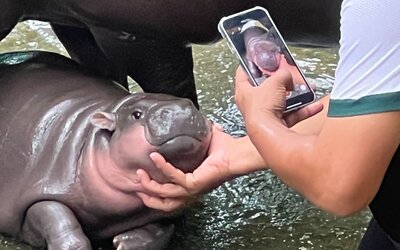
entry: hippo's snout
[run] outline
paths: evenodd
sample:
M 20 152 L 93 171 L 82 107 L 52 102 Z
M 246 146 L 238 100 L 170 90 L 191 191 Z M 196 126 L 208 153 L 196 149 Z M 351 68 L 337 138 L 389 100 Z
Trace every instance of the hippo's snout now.
M 280 60 L 280 48 L 275 42 L 267 40 L 262 39 L 257 37 L 252 39 L 248 42 L 249 50 L 249 56 L 252 61 L 259 67 L 272 72 L 277 70 L 279 66 Z
M 170 162 L 185 172 L 192 171 L 199 165 L 206 155 L 211 138 L 211 124 L 195 107 L 189 100 L 183 99 L 179 99 L 169 103 L 161 103 L 154 106 L 148 112 L 146 127 L 146 137 L 149 143 L 157 147 L 159 152 Z
M 210 128 L 210 124 L 206 119 L 194 106 L 189 100 L 181 100 L 178 102 L 174 102 L 167 104 L 161 104 L 155 106 L 148 112 L 146 136 L 147 140 L 153 145 L 160 146 L 178 137 L 190 137 L 199 141 L 203 140 L 209 132 Z

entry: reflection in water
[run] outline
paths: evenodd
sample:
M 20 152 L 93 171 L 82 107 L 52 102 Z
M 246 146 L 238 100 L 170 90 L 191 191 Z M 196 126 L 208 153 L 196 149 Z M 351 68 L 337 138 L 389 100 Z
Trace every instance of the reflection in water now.
M 366 211 L 357 216 L 345 219 L 335 218 L 313 207 L 299 195 L 294 192 L 281 183 L 269 170 L 242 177 L 225 184 L 204 197 L 202 202 L 197 203 L 186 211 L 185 221 L 178 226 L 177 232 L 169 249 L 227 249 L 231 250 L 240 249 L 355 249 L 369 219 L 371 215 Z M 200 104 L 204 113 L 212 120 L 219 123 L 234 136 L 241 136 L 245 134 L 245 129 L 242 118 L 233 101 L 233 76 L 238 63 L 223 41 L 213 46 L 194 46 L 195 68 L 195 74 Z M 317 85 L 317 96 L 321 97 L 329 92 L 332 86 L 334 72 L 337 60 L 337 49 L 294 48 L 290 48 L 306 76 L 311 82 Z M 0 52 L 15 50 L 39 49 L 62 53 L 66 55 L 64 48 L 59 43 L 46 24 L 35 22 L 19 24 L 9 36 L 0 43 Z M 0 249 L 11 250 L 19 249 L 26 250 L 33 248 L 0 236 Z M 133 92 L 140 89 L 136 86 L 132 86 Z
M 12 51 L 29 50 L 44 50 L 48 51 L 61 53 L 67 56 L 67 54 L 64 48 L 58 41 L 56 36 L 51 31 L 51 29 L 48 24 L 41 22 L 31 21 L 19 23 L 7 37 L 0 42 L 0 52 Z

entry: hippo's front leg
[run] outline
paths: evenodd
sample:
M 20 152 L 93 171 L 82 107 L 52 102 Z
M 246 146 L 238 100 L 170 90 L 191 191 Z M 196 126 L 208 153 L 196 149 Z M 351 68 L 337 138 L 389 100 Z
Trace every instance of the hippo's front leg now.
M 155 250 L 164 249 L 167 245 L 173 233 L 174 229 L 174 224 L 163 225 L 156 223 L 152 223 L 136 229 L 122 233 L 114 238 L 114 246 L 119 250 Z
M 191 47 L 185 45 L 181 38 L 174 37 L 152 36 L 140 34 L 135 34 L 123 31 L 116 31 L 105 28 L 97 27 L 89 27 L 99 47 L 106 57 L 135 80 L 145 92 L 154 93 L 162 93 L 190 99 L 198 108 L 198 103 L 193 71 L 193 60 Z
M 32 245 L 37 246 L 42 246 L 47 244 L 47 249 L 54 250 L 92 249 L 90 242 L 84 233 L 77 219 L 71 210 L 66 206 L 58 202 L 52 201 L 42 201 L 34 204 L 28 209 L 22 231 L 22 239 Z
M 143 40 L 137 42 L 136 54 L 136 58 L 140 58 L 140 63 L 135 67 L 130 67 L 128 70 L 128 74 L 137 81 L 140 86 L 145 92 L 154 93 L 163 93 L 173 95 L 178 97 L 187 98 L 191 100 L 198 109 L 199 107 L 193 69 L 193 65 L 192 48 L 186 46 L 182 43 L 177 41 L 167 41 L 151 40 L 149 41 Z
M 20 1 L 10 0 L 0 0 L 0 4 L 1 8 L 0 13 L 0 41 L 9 34 L 14 27 L 18 22 L 23 12 L 22 9 L 24 4 Z
M 55 33 L 66 49 L 73 60 L 74 60 L 92 72 L 99 76 L 112 79 L 123 85 L 128 91 L 127 73 L 122 71 L 122 67 L 117 66 L 107 58 L 97 44 L 91 32 L 87 29 L 61 25 L 52 23 L 51 26 Z

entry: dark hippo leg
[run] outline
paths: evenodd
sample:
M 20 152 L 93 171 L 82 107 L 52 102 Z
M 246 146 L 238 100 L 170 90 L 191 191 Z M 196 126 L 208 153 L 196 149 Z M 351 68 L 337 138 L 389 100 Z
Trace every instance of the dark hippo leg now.
M 96 41 L 91 33 L 88 29 L 52 24 L 51 25 L 55 33 L 68 52 L 72 59 L 76 61 L 92 72 L 99 76 L 109 78 L 114 80 L 121 84 L 128 89 L 127 77 L 127 73 L 122 71 L 109 60 L 105 56 L 97 44 Z
M 47 242 L 47 249 L 51 250 L 84 249 L 92 249 L 90 242 L 82 230 L 81 226 L 72 211 L 66 206 L 60 203 L 52 201 L 42 201 L 34 204 L 28 209 L 22 230 L 22 236 L 23 240 L 34 246 L 45 246 Z
M 133 51 L 136 55 L 131 58 L 137 58 L 140 60 L 140 64 L 135 67 L 128 69 L 129 75 L 138 82 L 138 83 L 145 92 L 156 93 L 163 93 L 190 99 L 198 109 L 199 108 L 193 70 L 193 64 L 192 49 L 181 44 L 173 44 L 168 42 L 156 41 L 151 40 L 138 44 L 137 49 Z
M 194 80 L 192 51 L 190 47 L 186 47 L 183 42 L 172 40 L 163 40 L 139 37 L 125 32 L 116 32 L 101 28 L 91 28 L 91 31 L 86 29 L 58 25 L 52 24 L 53 29 L 73 59 L 83 65 L 95 74 L 113 79 L 127 87 L 126 76 L 126 72 L 137 82 L 144 92 L 155 93 L 165 93 L 180 97 L 189 98 L 198 108 L 197 95 Z
M 194 79 L 192 49 L 179 40 L 161 39 L 141 36 L 124 32 L 117 32 L 102 28 L 94 27 L 90 28 L 100 48 L 111 61 L 135 80 L 145 92 L 154 93 L 163 93 L 190 99 L 198 108 L 197 96 Z
M 152 250 L 157 250 L 164 249 L 168 244 L 173 233 L 174 229 L 174 225 L 162 225 L 157 223 L 153 223 L 144 226 L 121 234 L 115 237 L 113 241 L 115 247 L 119 250 L 147 249 Z
M 0 0 L 0 40 L 7 36 L 17 23 L 22 14 L 22 4 L 20 1 L 8 0 Z

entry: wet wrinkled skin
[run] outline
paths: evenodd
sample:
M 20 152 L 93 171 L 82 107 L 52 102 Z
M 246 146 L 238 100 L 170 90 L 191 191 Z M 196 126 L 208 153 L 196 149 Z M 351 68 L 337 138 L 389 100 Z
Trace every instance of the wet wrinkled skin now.
M 163 177 L 154 166 L 149 156 L 150 152 L 157 151 L 165 153 L 167 158 L 186 172 L 191 171 L 204 159 L 211 139 L 210 125 L 189 100 L 161 94 L 130 94 L 120 86 L 102 78 L 97 78 L 86 72 L 71 60 L 57 54 L 41 52 L 18 52 L 0 55 L 0 147 L 0 232 L 35 246 L 46 246 L 50 249 L 90 249 L 92 243 L 102 240 L 114 241 L 114 245 L 120 249 L 162 249 L 168 242 L 174 228 L 169 219 L 175 216 L 146 208 L 135 193 L 136 169 L 145 169 L 156 180 L 163 182 Z
M 127 75 L 131 76 L 141 87 L 146 92 L 165 93 L 189 98 L 197 105 L 197 99 L 194 81 L 191 43 L 211 43 L 220 39 L 217 29 L 217 24 L 221 17 L 258 5 L 268 9 L 286 40 L 300 44 L 326 46 L 337 44 L 339 37 L 339 11 L 342 0 L 248 0 L 217 0 L 207 1 L 201 0 L 183 1 L 137 0 L 133 1 L 81 0 L 0 0 L 0 39 L 4 38 L 19 21 L 30 19 L 49 21 L 57 35 L 73 59 L 98 75 L 113 79 L 127 87 Z

